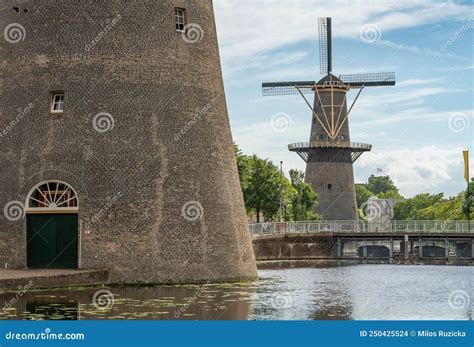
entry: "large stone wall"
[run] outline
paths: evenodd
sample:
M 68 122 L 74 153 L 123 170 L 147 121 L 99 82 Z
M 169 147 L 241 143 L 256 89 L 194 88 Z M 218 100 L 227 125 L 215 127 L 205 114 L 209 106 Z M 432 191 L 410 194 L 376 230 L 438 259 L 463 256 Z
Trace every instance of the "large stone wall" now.
M 224 92 L 212 4 L 211 0 L 72 1 L 40 0 L 2 3 L 1 23 L 19 23 L 25 29 L 23 39 L 13 43 L 1 40 L 2 78 L 0 145 L 0 208 L 12 200 L 24 201 L 29 190 L 37 183 L 50 179 L 66 181 L 78 192 L 80 231 L 80 268 L 110 269 L 112 281 L 133 282 L 191 282 L 237 280 L 256 276 L 256 269 L 233 150 Z M 0 265 L 23 269 L 26 265 L 25 218 L 11 222 L 0 214 Z M 175 29 L 174 7 L 186 8 L 188 23 L 198 23 L 198 40 L 191 36 L 186 40 Z M 59 90 L 65 92 L 65 113 L 60 115 L 49 114 L 50 93 Z

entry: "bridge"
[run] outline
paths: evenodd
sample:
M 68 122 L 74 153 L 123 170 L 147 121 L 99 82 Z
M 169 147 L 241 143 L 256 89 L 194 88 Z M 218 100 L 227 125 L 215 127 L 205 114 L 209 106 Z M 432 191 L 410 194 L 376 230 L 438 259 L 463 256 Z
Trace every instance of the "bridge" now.
M 283 222 L 255 223 L 248 225 L 253 239 L 254 249 L 258 260 L 321 259 L 402 259 L 406 260 L 413 259 L 474 259 L 474 223 L 459 221 L 399 221 L 377 222 L 355 221 L 305 221 L 303 222 Z

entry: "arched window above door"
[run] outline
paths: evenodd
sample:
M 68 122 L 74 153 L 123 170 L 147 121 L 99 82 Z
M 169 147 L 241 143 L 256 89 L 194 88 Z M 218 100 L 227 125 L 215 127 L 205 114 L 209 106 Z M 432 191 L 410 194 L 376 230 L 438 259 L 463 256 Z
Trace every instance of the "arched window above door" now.
M 41 183 L 32 188 L 27 197 L 26 206 L 28 212 L 40 211 L 41 212 L 56 211 L 73 212 L 78 210 L 78 198 L 74 189 L 67 183 L 61 181 L 50 180 Z

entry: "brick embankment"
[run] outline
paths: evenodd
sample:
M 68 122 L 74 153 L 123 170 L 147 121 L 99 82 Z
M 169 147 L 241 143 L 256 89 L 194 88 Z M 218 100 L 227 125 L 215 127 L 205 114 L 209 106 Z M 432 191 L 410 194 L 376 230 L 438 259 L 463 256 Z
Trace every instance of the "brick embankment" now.
M 329 259 L 334 258 L 335 252 L 335 242 L 332 235 L 323 235 L 305 236 L 293 235 L 286 237 L 282 234 L 277 236 L 269 237 L 259 237 L 253 239 L 253 245 L 255 256 L 258 261 L 266 260 L 315 259 Z
M 69 286 L 88 285 L 103 284 L 108 283 L 109 275 L 108 271 L 96 270 L 0 270 L 0 291 L 12 289 L 35 289 L 61 287 Z

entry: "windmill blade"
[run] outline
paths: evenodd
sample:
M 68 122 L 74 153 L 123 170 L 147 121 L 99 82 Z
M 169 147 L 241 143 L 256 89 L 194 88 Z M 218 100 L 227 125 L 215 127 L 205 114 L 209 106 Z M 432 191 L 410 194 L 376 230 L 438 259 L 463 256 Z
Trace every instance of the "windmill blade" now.
M 332 70 L 332 45 L 331 22 L 331 18 L 318 18 L 319 47 L 320 63 L 320 74 L 329 74 Z
M 342 75 L 338 76 L 344 83 L 348 84 L 352 87 L 359 87 L 382 86 L 390 86 L 395 85 L 395 72 L 385 72 L 381 73 L 356 74 Z
M 299 94 L 297 87 L 302 91 L 300 92 L 306 93 L 313 92 L 312 88 L 316 82 L 314 81 L 295 81 L 293 82 L 267 82 L 262 84 L 262 88 L 263 96 L 288 95 Z

